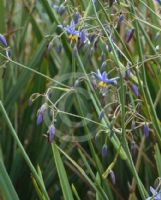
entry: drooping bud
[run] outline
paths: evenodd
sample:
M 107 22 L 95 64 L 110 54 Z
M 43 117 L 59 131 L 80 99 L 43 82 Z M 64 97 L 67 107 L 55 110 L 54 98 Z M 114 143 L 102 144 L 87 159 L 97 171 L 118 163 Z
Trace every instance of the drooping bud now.
M 63 46 L 60 44 L 59 43 L 56 47 L 56 51 L 58 54 L 62 54 L 61 53 L 63 49 Z
M 116 182 L 116 181 L 115 175 L 112 169 L 109 174 L 109 176 L 113 184 L 117 183 Z
M 132 84 L 132 90 L 136 97 L 137 96 L 138 97 L 139 96 L 139 92 L 138 87 L 134 84 Z
M 131 70 L 128 68 L 125 72 L 125 78 L 129 79 L 127 78 L 129 78 L 131 74 Z
M 73 17 L 74 23 L 77 24 L 79 20 L 80 16 L 80 13 L 78 12 L 76 12 Z
M 37 113 L 37 125 L 39 125 L 43 122 L 44 116 L 44 114 L 47 108 L 47 104 L 45 102 L 40 108 Z
M 75 88 L 80 86 L 80 82 L 79 79 L 77 79 L 74 84 L 74 86 Z
M 145 137 L 148 138 L 149 136 L 149 125 L 146 123 L 145 122 L 143 130 L 144 132 Z
M 134 28 L 130 30 L 127 30 L 126 38 L 126 42 L 129 43 L 131 40 L 134 34 L 135 29 Z
M 102 157 L 105 158 L 107 154 L 107 145 L 105 143 L 102 147 Z
M 61 15 L 63 15 L 64 14 L 66 10 L 64 6 L 62 5 L 61 4 L 57 10 L 57 13 Z
M 137 150 L 135 141 L 133 140 L 131 143 L 131 152 L 134 157 L 136 154 L 136 152 Z
M 107 64 L 106 61 L 104 61 L 101 66 L 101 72 L 105 71 L 105 68 Z
M 38 112 L 37 117 L 37 125 L 40 125 L 43 121 L 43 114 L 40 112 Z
M 0 36 L 0 41 L 2 44 L 3 45 L 6 47 L 8 46 L 7 43 L 6 39 L 1 33 Z
M 94 75 L 92 75 L 91 80 L 92 85 L 94 89 L 97 89 L 97 83 L 96 79 Z
M 53 42 L 51 40 L 48 45 L 48 51 L 50 51 L 51 50 L 53 46 Z
M 81 30 L 79 35 L 81 43 L 85 43 L 86 39 L 86 35 L 84 30 Z
M 99 119 L 102 120 L 105 114 L 103 110 L 102 110 L 99 115 Z
M 64 6 L 62 5 L 59 6 L 55 4 L 52 5 L 52 6 L 58 14 L 63 15 L 64 14 L 66 10 Z
M 117 24 L 119 27 L 124 19 L 124 17 L 122 13 L 120 13 Z
M 55 131 L 55 127 L 56 126 L 52 125 L 49 127 L 48 136 L 48 142 L 51 143 L 52 143 L 53 139 L 54 139 Z

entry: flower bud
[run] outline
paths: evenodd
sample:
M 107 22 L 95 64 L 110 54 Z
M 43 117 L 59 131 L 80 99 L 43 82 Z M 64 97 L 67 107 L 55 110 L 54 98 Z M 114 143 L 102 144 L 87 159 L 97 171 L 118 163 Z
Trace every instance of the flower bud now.
M 124 17 L 121 12 L 118 19 L 117 25 L 118 25 L 119 27 L 124 19 Z
M 134 157 L 136 154 L 136 152 L 137 150 L 135 141 L 132 141 L 131 144 L 131 152 Z
M 135 29 L 134 28 L 132 29 L 127 31 L 126 40 L 126 41 L 128 44 L 131 40 L 133 36 Z
M 144 132 L 145 137 L 148 138 L 149 136 L 149 125 L 146 123 L 145 122 L 143 130 Z
M 43 122 L 44 114 L 47 108 L 47 104 L 45 102 L 40 108 L 38 111 L 37 116 L 37 125 L 39 125 Z
M 51 143 L 52 143 L 52 142 L 54 138 L 55 131 L 55 127 L 56 126 L 52 125 L 49 127 L 48 136 L 48 142 Z
M 105 143 L 102 147 L 102 157 L 105 158 L 107 154 L 107 145 Z
M 86 35 L 84 30 L 81 30 L 79 35 L 81 43 L 85 43 L 86 39 Z
M 37 119 L 37 125 L 40 125 L 43 121 L 43 114 L 40 112 L 38 112 Z
M 109 174 L 109 176 L 113 184 L 117 183 L 116 182 L 116 180 L 114 172 L 111 170 Z
M 80 14 L 81 13 L 77 12 L 74 14 L 74 18 L 73 19 L 75 24 L 77 24 L 79 20 L 80 16 Z
M 6 39 L 1 33 L 0 36 L 0 41 L 2 44 L 3 45 L 6 47 L 8 46 L 7 43 Z
M 104 61 L 101 66 L 101 72 L 105 71 L 105 68 L 107 65 L 106 61 Z
M 132 90 L 136 97 L 137 96 L 138 97 L 139 96 L 139 92 L 138 87 L 134 84 L 132 84 Z

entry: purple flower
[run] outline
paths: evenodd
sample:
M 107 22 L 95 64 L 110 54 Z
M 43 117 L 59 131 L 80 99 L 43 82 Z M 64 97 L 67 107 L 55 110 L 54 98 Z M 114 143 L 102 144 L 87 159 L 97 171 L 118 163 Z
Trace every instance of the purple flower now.
M 81 42 L 81 43 L 85 43 L 87 39 L 86 33 L 85 30 L 82 29 L 81 31 L 76 30 L 75 25 L 77 24 L 73 21 L 75 20 L 73 20 L 71 21 L 69 26 L 64 26 L 60 25 L 57 27 L 63 28 L 69 35 L 69 39 L 73 41 L 77 41 L 78 39 L 79 37 Z
M 101 74 L 100 70 L 97 70 L 97 74 L 96 72 L 95 74 L 98 80 L 104 83 L 115 84 L 117 84 L 117 79 L 119 79 L 119 77 L 117 77 L 110 79 L 107 78 L 107 73 L 105 71 Z
M 146 123 L 145 122 L 143 130 L 144 132 L 145 137 L 148 138 L 149 134 L 149 125 Z
M 161 188 L 157 193 L 157 190 L 150 186 L 150 192 L 151 192 L 153 196 L 146 198 L 146 200 L 161 200 Z
M 49 128 L 48 135 L 48 140 L 50 144 L 52 141 L 53 141 L 55 132 L 55 126 L 53 125 L 52 124 Z
M 1 33 L 0 35 L 0 41 L 3 45 L 7 47 L 8 46 L 7 43 L 6 39 Z
M 59 27 L 64 29 L 67 33 L 73 36 L 77 36 L 78 38 L 79 34 L 79 31 L 75 30 L 75 24 L 73 20 L 70 22 L 70 25 L 65 27 L 66 26 L 59 25 Z
M 136 97 L 137 96 L 138 97 L 139 96 L 139 92 L 138 87 L 134 84 L 132 84 L 132 90 Z
M 102 157 L 105 158 L 107 154 L 107 145 L 105 143 L 102 147 Z

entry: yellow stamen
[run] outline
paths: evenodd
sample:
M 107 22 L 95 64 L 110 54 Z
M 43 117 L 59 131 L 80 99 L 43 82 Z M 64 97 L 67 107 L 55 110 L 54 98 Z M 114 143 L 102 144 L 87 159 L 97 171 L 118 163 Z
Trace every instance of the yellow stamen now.
M 105 82 L 101 81 L 98 83 L 98 87 L 100 88 L 104 88 L 108 86 L 107 85 Z
M 77 42 L 78 38 L 76 35 L 73 35 L 71 34 L 67 37 L 71 40 Z

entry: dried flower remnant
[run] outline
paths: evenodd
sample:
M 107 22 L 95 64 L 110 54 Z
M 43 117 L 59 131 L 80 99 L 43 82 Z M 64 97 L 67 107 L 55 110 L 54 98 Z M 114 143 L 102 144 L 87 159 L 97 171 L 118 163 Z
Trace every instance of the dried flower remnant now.
M 48 142 L 51 143 L 52 143 L 52 142 L 54 138 L 55 132 L 55 127 L 52 123 L 52 125 L 50 125 L 48 132 Z
M 149 136 L 149 125 L 146 123 L 145 122 L 143 129 L 145 137 L 148 138 Z
M 0 40 L 1 44 L 5 46 L 6 48 L 8 45 L 6 39 L 1 33 L 0 35 Z
M 134 131 L 136 127 L 136 125 L 135 120 L 132 120 L 131 127 L 131 131 Z

